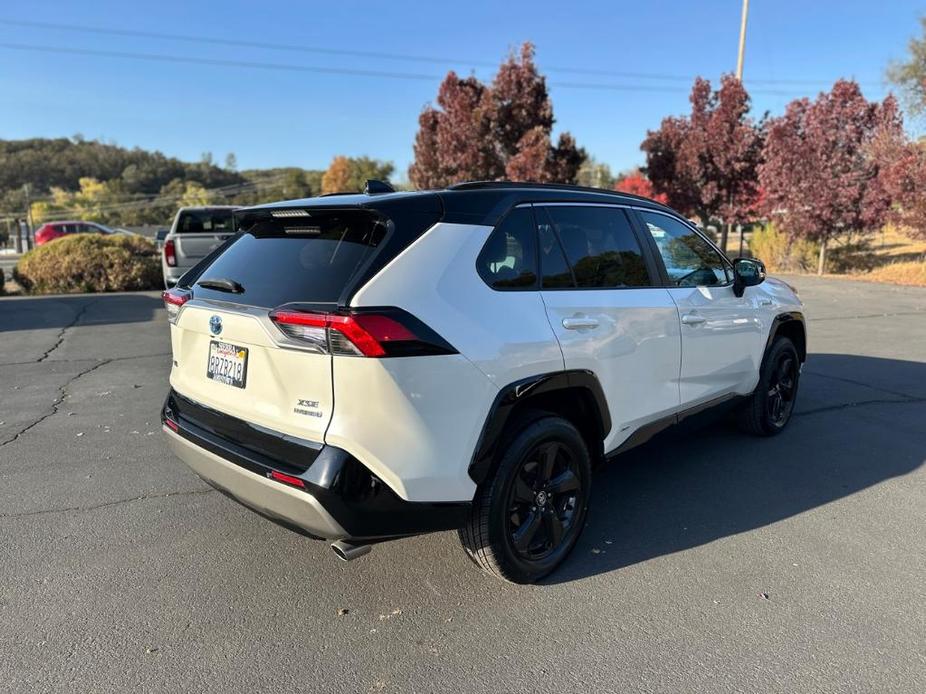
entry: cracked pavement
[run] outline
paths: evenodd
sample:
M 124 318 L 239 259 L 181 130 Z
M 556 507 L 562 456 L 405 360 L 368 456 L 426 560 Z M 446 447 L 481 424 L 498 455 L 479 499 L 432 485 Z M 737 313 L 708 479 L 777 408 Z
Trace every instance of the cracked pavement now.
M 170 363 L 167 323 L 157 293 L 0 299 L 0 680 L 7 691 L 435 691 L 783 691 L 926 692 L 926 290 L 795 276 L 809 315 L 810 357 L 803 373 L 796 419 L 784 436 L 761 440 L 744 437 L 721 422 L 683 436 L 663 436 L 596 473 L 589 527 L 566 565 L 542 586 L 512 587 L 483 575 L 470 565 L 452 532 L 386 543 L 351 565 L 337 562 L 327 547 L 276 527 L 214 492 L 168 454 L 157 423 Z

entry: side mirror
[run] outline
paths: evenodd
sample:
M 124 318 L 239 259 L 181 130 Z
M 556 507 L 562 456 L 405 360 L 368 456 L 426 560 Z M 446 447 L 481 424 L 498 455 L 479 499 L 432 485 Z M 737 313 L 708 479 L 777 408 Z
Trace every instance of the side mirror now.
M 168 234 L 168 229 L 158 229 L 156 233 L 156 238 L 155 236 L 157 242 L 161 242 L 165 239 Z
M 753 286 L 760 284 L 766 279 L 766 269 L 763 263 L 759 259 L 738 258 L 733 261 L 734 277 L 733 289 L 735 296 L 742 297 L 746 287 Z

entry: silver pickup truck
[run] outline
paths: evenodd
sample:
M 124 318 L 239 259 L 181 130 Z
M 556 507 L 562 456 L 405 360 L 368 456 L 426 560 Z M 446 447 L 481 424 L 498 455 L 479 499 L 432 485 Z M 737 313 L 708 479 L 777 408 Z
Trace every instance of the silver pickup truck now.
M 210 252 L 234 234 L 233 206 L 210 206 L 206 207 L 184 207 L 178 211 L 171 228 L 164 240 L 161 249 L 162 268 L 165 286 L 169 288 L 174 286 L 180 277 Z

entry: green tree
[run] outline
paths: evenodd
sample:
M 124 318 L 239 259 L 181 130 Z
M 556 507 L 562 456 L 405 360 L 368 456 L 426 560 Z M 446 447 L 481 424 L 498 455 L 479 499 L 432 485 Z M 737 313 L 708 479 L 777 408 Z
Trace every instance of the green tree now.
M 926 110 L 926 17 L 922 17 L 920 21 L 922 36 L 911 38 L 908 44 L 908 56 L 906 60 L 891 63 L 887 70 L 888 80 L 899 86 L 903 94 L 905 104 L 912 115 L 922 115 Z
M 615 182 L 615 178 L 612 173 L 610 167 L 606 164 L 598 161 L 593 157 L 589 156 L 583 163 L 579 169 L 576 179 L 578 185 L 608 189 L 612 188 Z

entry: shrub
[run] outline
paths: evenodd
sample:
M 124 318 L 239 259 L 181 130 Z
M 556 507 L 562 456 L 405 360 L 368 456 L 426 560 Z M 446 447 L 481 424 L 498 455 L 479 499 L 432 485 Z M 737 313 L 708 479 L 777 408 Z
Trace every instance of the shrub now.
M 17 265 L 14 276 L 25 291 L 32 293 L 69 293 L 141 290 L 158 288 L 161 283 L 161 270 L 155 245 L 144 237 L 117 235 L 78 234 L 61 238 L 38 247 L 26 253 Z
M 749 248 L 752 256 L 763 261 L 769 271 L 780 271 L 803 272 L 815 270 L 819 251 L 819 246 L 807 240 L 792 240 L 779 230 L 773 222 L 756 228 L 748 242 Z

